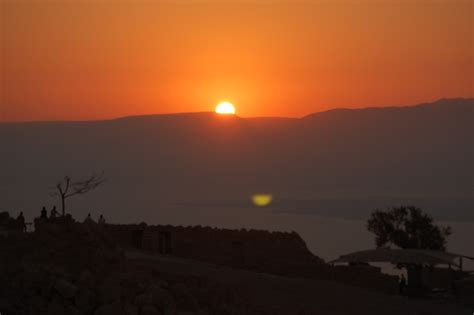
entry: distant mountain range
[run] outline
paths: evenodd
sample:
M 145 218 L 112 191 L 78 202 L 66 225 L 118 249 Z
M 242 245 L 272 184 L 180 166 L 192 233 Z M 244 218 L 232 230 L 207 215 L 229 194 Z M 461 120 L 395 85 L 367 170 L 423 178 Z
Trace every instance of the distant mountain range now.
M 49 195 L 56 181 L 66 174 L 77 177 L 86 176 L 95 171 L 104 171 L 108 180 L 107 184 L 86 196 L 70 200 L 70 208 L 90 207 L 99 208 L 117 221 L 127 220 L 140 213 L 160 212 L 175 207 L 191 211 L 215 206 L 221 209 L 251 207 L 250 196 L 258 192 L 271 193 L 276 200 L 270 209 L 277 212 L 313 213 L 351 218 L 366 215 L 372 208 L 407 203 L 418 203 L 441 219 L 474 220 L 474 99 L 442 99 L 435 102 L 415 106 L 356 109 L 337 109 L 309 115 L 300 119 L 284 118 L 243 118 L 236 116 L 222 116 L 212 113 L 195 113 L 128 117 L 105 121 L 0 123 L 0 143 L 2 150 L 0 158 L 0 210 L 23 210 L 28 214 L 36 213 L 41 206 L 56 203 Z

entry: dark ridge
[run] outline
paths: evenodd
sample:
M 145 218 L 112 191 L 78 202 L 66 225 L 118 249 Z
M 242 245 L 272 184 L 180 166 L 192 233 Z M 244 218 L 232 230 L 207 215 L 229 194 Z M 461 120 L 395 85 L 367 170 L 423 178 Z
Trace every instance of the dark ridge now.
M 441 108 L 456 107 L 460 108 L 464 108 L 474 106 L 474 98 L 443 98 L 436 101 L 429 103 L 423 103 L 414 105 L 406 106 L 397 106 L 377 107 L 355 108 L 339 108 L 333 109 L 326 111 L 313 113 L 303 117 L 302 119 L 311 119 L 319 116 L 326 115 L 340 115 L 352 113 L 384 113 L 388 112 L 392 113 L 397 112 L 404 112 L 413 110 Z

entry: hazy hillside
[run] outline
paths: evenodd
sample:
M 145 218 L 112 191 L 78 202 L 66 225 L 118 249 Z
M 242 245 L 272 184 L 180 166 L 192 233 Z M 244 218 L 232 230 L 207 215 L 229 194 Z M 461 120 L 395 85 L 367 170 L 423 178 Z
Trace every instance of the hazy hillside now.
M 276 199 L 272 211 L 314 212 L 329 215 L 353 217 L 377 206 L 414 202 L 430 208 L 438 217 L 472 221 L 474 169 L 474 99 L 445 100 L 413 107 L 375 108 L 352 110 L 340 109 L 310 115 L 300 119 L 223 117 L 212 113 L 199 113 L 128 117 L 109 121 L 8 123 L 0 124 L 1 163 L 0 190 L 0 210 L 24 210 L 29 215 L 44 204 L 48 206 L 58 202 L 48 195 L 56 181 L 65 175 L 85 176 L 94 171 L 104 170 L 108 179 L 107 184 L 89 195 L 71 200 L 70 208 L 78 208 L 85 204 L 100 209 L 115 221 L 127 220 L 143 213 L 161 213 L 175 207 L 191 211 L 208 207 L 228 208 L 250 207 L 249 195 L 258 192 L 271 192 Z

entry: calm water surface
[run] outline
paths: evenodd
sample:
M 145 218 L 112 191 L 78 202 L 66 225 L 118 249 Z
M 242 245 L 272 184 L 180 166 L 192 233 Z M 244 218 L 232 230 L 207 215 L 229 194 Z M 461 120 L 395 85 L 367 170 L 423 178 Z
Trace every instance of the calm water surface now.
M 305 241 L 309 249 L 316 255 L 328 261 L 348 253 L 355 251 L 374 248 L 374 236 L 366 230 L 366 220 L 329 218 L 316 215 L 298 214 L 276 214 L 264 209 L 228 209 L 222 211 L 199 209 L 190 210 L 177 208 L 161 213 L 157 219 L 156 214 L 144 219 L 145 222 L 167 223 L 175 225 L 194 225 L 213 226 L 236 229 L 247 228 L 261 229 L 275 231 L 297 231 Z M 452 226 L 453 233 L 449 238 L 448 251 L 474 257 L 474 222 L 445 222 L 441 221 L 437 224 Z M 469 269 L 474 270 L 474 263 L 470 262 L 464 265 Z

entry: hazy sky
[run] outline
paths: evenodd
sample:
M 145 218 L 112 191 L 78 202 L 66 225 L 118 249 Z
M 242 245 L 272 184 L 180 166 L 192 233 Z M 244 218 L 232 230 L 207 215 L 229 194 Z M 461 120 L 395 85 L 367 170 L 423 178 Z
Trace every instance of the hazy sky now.
M 423 1 L 419 0 L 273 1 L 160 1 L 64 0 L 48 1 L 0 0 L 0 120 L 87 119 L 109 118 L 126 115 L 192 111 L 211 111 L 221 99 L 233 102 L 241 116 L 298 116 L 335 107 L 356 107 L 413 104 L 445 97 L 474 97 L 473 32 L 474 1 L 469 0 Z

